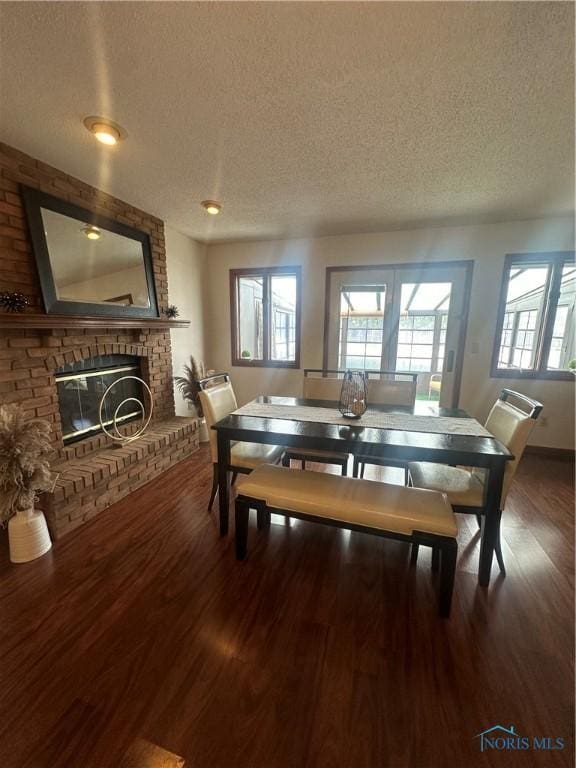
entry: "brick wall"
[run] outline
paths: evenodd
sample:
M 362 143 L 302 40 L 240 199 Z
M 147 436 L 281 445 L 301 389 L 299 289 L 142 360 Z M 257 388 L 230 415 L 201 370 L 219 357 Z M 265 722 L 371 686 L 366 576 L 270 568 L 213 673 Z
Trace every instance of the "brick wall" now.
M 60 463 L 84 457 L 111 447 L 111 441 L 101 434 L 64 448 L 54 373 L 65 364 L 101 354 L 131 354 L 141 357 L 143 376 L 151 388 L 155 406 L 153 424 L 175 418 L 170 332 L 153 329 L 118 330 L 103 328 L 96 330 L 37 330 L 8 331 L 0 329 L 0 403 L 20 403 L 30 417 L 41 417 L 51 422 L 55 461 Z M 163 221 L 17 150 L 0 143 L 0 291 L 20 291 L 29 298 L 32 312 L 44 312 L 37 272 L 20 193 L 20 185 L 36 188 L 102 215 L 149 233 L 151 244 L 154 276 L 159 310 L 168 306 L 168 290 Z M 119 495 L 112 492 L 108 497 L 114 501 Z M 170 449 L 166 448 L 165 462 L 169 460 Z
M 69 457 L 72 449 L 76 455 L 82 455 L 107 443 L 103 437 L 89 438 L 70 450 L 63 447 L 54 372 L 64 364 L 99 354 L 134 354 L 142 357 L 144 376 L 152 390 L 155 404 L 155 421 L 174 417 L 170 331 L 140 329 L 121 331 L 103 328 L 98 330 L 0 331 L 0 401 L 4 403 L 19 402 L 31 416 L 40 416 L 49 420 L 53 426 L 52 439 L 59 458 Z M 44 312 L 35 262 L 20 194 L 20 184 L 38 189 L 148 233 L 151 239 L 153 266 L 159 308 L 168 306 L 168 291 L 163 221 L 96 189 L 10 147 L 0 143 L 0 290 L 18 290 L 25 294 L 36 312 Z

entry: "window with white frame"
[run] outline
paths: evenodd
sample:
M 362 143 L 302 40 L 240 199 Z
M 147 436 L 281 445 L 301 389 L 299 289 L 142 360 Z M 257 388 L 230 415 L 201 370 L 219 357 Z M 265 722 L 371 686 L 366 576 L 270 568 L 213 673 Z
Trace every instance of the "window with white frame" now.
M 346 369 L 380 370 L 382 366 L 385 294 L 385 286 L 355 286 L 350 288 L 344 287 L 341 292 L 339 351 L 339 368 Z
M 396 370 L 412 372 L 436 374 L 442 372 L 445 352 L 446 333 L 451 290 L 450 283 L 403 283 L 401 291 L 401 310 L 399 324 Z

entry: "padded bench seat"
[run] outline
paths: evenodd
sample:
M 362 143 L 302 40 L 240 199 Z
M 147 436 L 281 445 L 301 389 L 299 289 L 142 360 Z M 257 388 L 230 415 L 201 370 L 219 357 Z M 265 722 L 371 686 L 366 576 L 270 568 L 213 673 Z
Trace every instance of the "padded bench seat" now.
M 446 617 L 449 613 L 457 550 L 457 526 L 451 506 L 443 493 L 316 472 L 296 470 L 265 464 L 238 480 L 236 491 L 236 550 L 238 559 L 244 559 L 246 552 L 249 508 L 255 508 L 258 512 L 260 528 L 268 521 L 270 512 L 377 535 L 432 547 L 441 553 L 441 576 L 440 613 Z

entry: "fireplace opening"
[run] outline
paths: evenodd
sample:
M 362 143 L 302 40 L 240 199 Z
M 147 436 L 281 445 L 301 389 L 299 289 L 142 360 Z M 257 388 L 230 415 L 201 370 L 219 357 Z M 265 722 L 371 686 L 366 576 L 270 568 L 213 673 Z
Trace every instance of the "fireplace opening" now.
M 140 360 L 137 356 L 121 355 L 104 355 L 65 365 L 55 373 L 64 444 L 69 444 L 101 432 L 99 411 L 101 399 L 108 387 L 123 377 L 130 376 L 141 376 Z M 143 388 L 140 382 L 133 379 L 126 379 L 116 384 L 106 398 L 102 412 L 102 419 L 106 427 L 112 424 L 116 410 L 122 401 L 128 398 L 135 398 L 143 402 Z M 134 401 L 129 401 L 117 414 L 117 425 L 126 424 L 142 416 L 141 410 Z

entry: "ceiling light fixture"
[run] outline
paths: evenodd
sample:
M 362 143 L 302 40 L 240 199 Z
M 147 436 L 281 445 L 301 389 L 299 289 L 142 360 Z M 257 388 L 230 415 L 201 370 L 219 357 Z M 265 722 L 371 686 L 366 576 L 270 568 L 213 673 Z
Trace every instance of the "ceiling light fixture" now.
M 210 200 L 204 200 L 201 204 L 204 209 L 211 215 L 216 215 L 220 213 L 222 209 L 222 205 L 216 201 Z
M 89 116 L 84 119 L 83 124 L 95 137 L 100 142 L 108 146 L 113 146 L 127 137 L 126 131 L 116 123 L 103 117 L 93 116 Z
M 100 239 L 101 235 L 101 230 L 97 227 L 93 225 L 86 224 L 86 225 L 82 227 L 82 231 L 87 238 L 91 240 L 96 240 Z

